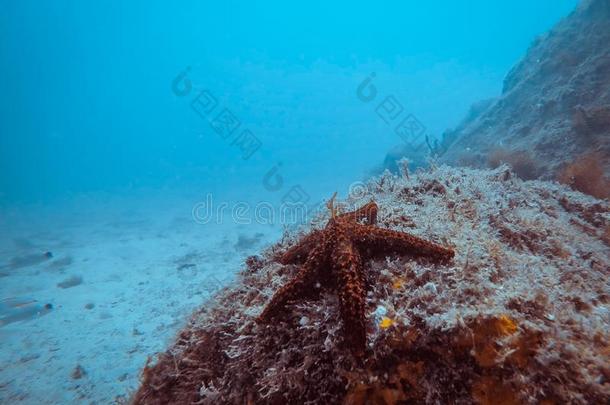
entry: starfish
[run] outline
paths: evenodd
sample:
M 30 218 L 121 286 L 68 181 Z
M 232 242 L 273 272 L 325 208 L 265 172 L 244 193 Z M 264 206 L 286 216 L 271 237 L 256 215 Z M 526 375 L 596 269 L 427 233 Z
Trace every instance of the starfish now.
M 451 260 L 455 254 L 453 250 L 409 234 L 376 226 L 378 205 L 373 201 L 352 212 L 340 214 L 334 206 L 335 194 L 327 204 L 332 216 L 323 230 L 313 230 L 297 244 L 289 249 L 278 259 L 283 265 L 298 264 L 300 268 L 295 277 L 277 291 L 257 319 L 257 323 L 266 324 L 275 316 L 283 312 L 288 302 L 309 298 L 316 294 L 322 285 L 338 292 L 344 341 L 356 355 L 363 355 L 366 343 L 365 308 L 366 298 L 365 275 L 365 263 L 370 259 L 395 254 L 425 257 L 437 262 L 445 262 Z

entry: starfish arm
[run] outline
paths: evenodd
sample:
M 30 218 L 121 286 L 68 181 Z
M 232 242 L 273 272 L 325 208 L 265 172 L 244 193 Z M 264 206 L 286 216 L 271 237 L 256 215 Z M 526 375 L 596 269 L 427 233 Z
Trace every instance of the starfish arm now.
M 340 311 L 343 322 L 343 334 L 345 342 L 356 354 L 361 355 L 364 351 L 366 343 L 365 307 L 366 295 L 363 264 L 360 256 L 351 241 L 347 238 L 340 238 L 334 250 L 332 260 L 334 272 L 339 290 Z
M 260 324 L 268 321 L 276 315 L 282 312 L 288 302 L 301 298 L 304 298 L 311 295 L 317 291 L 314 287 L 317 281 L 323 277 L 322 272 L 327 267 L 328 245 L 325 237 L 324 240 L 315 248 L 310 253 L 306 262 L 304 263 L 295 277 L 277 291 L 257 319 Z
M 304 263 L 309 254 L 322 239 L 323 231 L 317 230 L 313 230 L 311 233 L 305 236 L 295 245 L 290 248 L 279 258 L 279 262 L 283 264 L 295 264 Z
M 347 220 L 351 222 L 356 222 L 360 220 L 365 219 L 365 223 L 372 225 L 376 224 L 377 220 L 377 216 L 378 208 L 377 204 L 373 200 L 360 208 L 352 212 L 341 214 L 339 218 Z
M 344 340 L 355 355 L 362 356 L 366 347 L 366 318 L 365 314 L 366 298 L 364 262 L 372 257 L 393 254 L 400 254 L 426 257 L 436 261 L 448 261 L 454 257 L 454 250 L 406 233 L 376 227 L 377 213 L 377 205 L 372 201 L 354 212 L 337 215 L 333 205 L 334 197 L 328 204 L 332 215 L 324 229 L 319 231 L 314 231 L 288 250 L 278 259 L 283 263 L 303 263 L 296 276 L 275 293 L 256 321 L 260 323 L 267 322 L 276 315 L 284 312 L 289 302 L 316 294 L 319 290 L 314 287 L 317 283 L 332 287 L 337 291 L 339 298 Z M 365 225 L 358 222 L 365 219 Z
M 276 315 L 282 311 L 288 302 L 300 298 L 305 291 L 310 288 L 311 282 L 309 275 L 310 271 L 306 268 L 302 268 L 293 280 L 279 289 L 273 296 L 271 300 L 256 320 L 260 323 L 267 322 Z
M 423 257 L 427 257 L 434 261 L 443 262 L 451 260 L 454 256 L 454 250 L 426 240 L 407 233 L 366 225 L 352 224 L 351 228 L 354 240 L 362 249 L 367 251 L 369 257 L 379 257 L 394 253 Z

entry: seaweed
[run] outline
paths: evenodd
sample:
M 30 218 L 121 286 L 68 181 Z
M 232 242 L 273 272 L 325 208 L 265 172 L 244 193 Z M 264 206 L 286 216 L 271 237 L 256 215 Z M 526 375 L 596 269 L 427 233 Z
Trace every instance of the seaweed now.
M 610 197 L 610 179 L 605 176 L 604 170 L 600 162 L 601 156 L 596 153 L 588 153 L 581 156 L 575 161 L 567 165 L 558 173 L 557 178 L 559 182 L 567 185 L 576 190 L 601 199 L 605 199 Z

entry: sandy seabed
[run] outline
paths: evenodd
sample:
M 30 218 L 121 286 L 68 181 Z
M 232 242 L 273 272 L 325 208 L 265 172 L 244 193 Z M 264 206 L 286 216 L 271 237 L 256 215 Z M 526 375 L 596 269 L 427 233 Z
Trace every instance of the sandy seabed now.
M 278 238 L 278 227 L 258 225 L 238 225 L 229 220 L 202 225 L 192 220 L 191 211 L 196 199 L 184 198 L 157 200 L 136 196 L 89 195 L 78 197 L 67 206 L 63 204 L 4 210 L 1 218 L 0 253 L 0 325 L 0 356 L 0 404 L 109 404 L 124 400 L 138 387 L 141 370 L 148 357 L 165 348 L 195 309 L 213 293 L 231 281 L 247 256 Z

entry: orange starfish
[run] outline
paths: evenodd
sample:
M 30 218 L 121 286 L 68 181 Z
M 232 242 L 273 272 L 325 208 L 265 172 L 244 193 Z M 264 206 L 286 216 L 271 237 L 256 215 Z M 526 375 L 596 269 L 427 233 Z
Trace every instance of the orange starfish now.
M 265 323 L 282 311 L 288 302 L 310 297 L 317 292 L 319 286 L 326 286 L 337 291 L 340 299 L 340 312 L 343 323 L 344 340 L 358 356 L 364 353 L 366 342 L 365 311 L 366 294 L 364 262 L 375 257 L 383 257 L 393 253 L 424 257 L 440 262 L 451 260 L 455 254 L 453 250 L 409 234 L 382 228 L 375 226 L 378 208 L 376 202 L 370 202 L 354 212 L 339 214 L 334 206 L 334 195 L 328 203 L 331 214 L 331 218 L 323 230 L 315 230 L 283 254 L 279 261 L 283 264 L 301 264 L 301 268 L 294 278 L 276 292 L 269 303 L 256 320 L 260 323 Z

